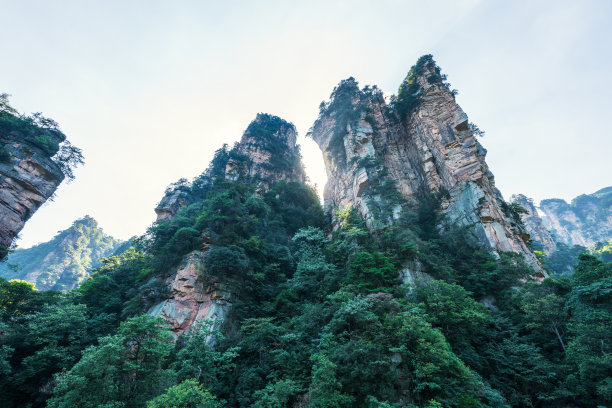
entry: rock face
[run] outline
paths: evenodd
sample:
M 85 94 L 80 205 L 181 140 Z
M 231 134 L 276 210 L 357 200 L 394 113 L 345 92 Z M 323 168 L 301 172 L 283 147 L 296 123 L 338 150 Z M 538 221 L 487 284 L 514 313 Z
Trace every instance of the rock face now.
M 548 255 L 556 251 L 557 245 L 551 234 L 544 223 L 542 219 L 539 215 L 535 206 L 533 200 L 521 194 L 517 195 L 513 195 L 510 200 L 512 203 L 516 203 L 522 206 L 527 212 L 520 216 L 531 239 L 535 241 L 541 245 L 544 253 Z
M 528 263 L 538 271 L 543 271 L 536 258 L 526 245 L 526 238 L 514 225 L 499 191 L 494 185 L 494 178 L 485 161 L 486 151 L 477 140 L 466 115 L 456 102 L 453 94 L 443 82 L 437 67 L 430 57 L 424 57 L 412 70 L 408 77 L 413 85 L 407 98 L 418 98 L 418 103 L 407 112 L 399 112 L 393 103 L 388 104 L 376 87 L 360 89 L 353 78 L 341 82 L 332 93 L 330 101 L 321 105 L 320 115 L 309 133 L 323 151 L 328 178 L 324 194 L 325 205 L 336 207 L 352 206 L 358 209 L 370 227 L 374 228 L 392 222 L 401 214 L 402 209 L 398 195 L 410 201 L 422 194 L 444 191 L 448 193 L 442 203 L 442 210 L 452 222 L 471 227 L 480 242 L 495 251 L 511 251 L 523 254 Z
M 236 180 L 240 178 L 248 178 L 258 183 L 258 192 L 263 193 L 272 185 L 282 180 L 304 182 L 306 177 L 301 164 L 299 148 L 296 144 L 297 133 L 294 126 L 280 118 L 265 114 L 258 114 L 256 118 L 249 126 L 238 143 L 229 151 L 226 146 L 218 151 L 209 168 L 191 183 L 181 179 L 170 187 L 155 210 L 158 216 L 158 221 L 171 220 L 182 207 L 206 198 L 207 193 L 215 178 L 224 178 L 228 180 Z M 168 294 L 166 299 L 150 308 L 149 314 L 162 317 L 169 322 L 176 338 L 190 328 L 198 321 L 211 320 L 217 326 L 228 317 L 232 304 L 239 296 L 240 285 L 226 277 L 212 276 L 205 265 L 211 247 L 209 238 L 203 234 L 201 248 L 188 254 L 165 282 Z
M 231 157 L 227 164 L 225 172 L 227 178 L 236 178 L 240 175 L 244 175 L 260 181 L 261 188 L 265 189 L 281 180 L 288 180 L 305 182 L 306 177 L 301 165 L 295 166 L 294 163 L 299 163 L 299 149 L 296 144 L 297 138 L 297 133 L 293 124 L 287 122 L 280 118 L 265 114 L 258 114 L 256 118 L 248 127 L 242 136 L 241 141 L 234 146 L 234 157 L 247 158 L 240 162 Z
M 44 202 L 51 197 L 64 178 L 61 168 L 49 156 L 42 148 L 26 139 L 18 132 L 3 133 L 0 129 L 0 144 L 2 155 L 0 162 L 0 259 L 4 258 L 14 239 L 23 227 L 25 223 Z M 58 132 L 47 132 L 45 136 L 58 144 L 64 140 L 65 136 Z
M 570 204 L 560 199 L 548 199 L 540 201 L 540 209 L 546 215 L 542 218 L 546 227 L 551 230 L 554 239 L 567 245 L 579 245 L 589 248 L 596 242 L 605 241 L 612 238 L 612 187 L 607 187 L 589 195 L 584 194 L 574 198 Z
M 193 251 L 186 256 L 176 270 L 166 281 L 169 294 L 168 298 L 150 309 L 149 314 L 162 317 L 169 322 L 175 338 L 186 331 L 198 321 L 202 322 L 206 320 L 213 322 L 213 328 L 217 328 L 226 318 L 231 308 L 232 303 L 238 290 L 238 285 L 229 283 L 227 278 L 222 278 L 210 275 L 205 267 L 205 263 L 209 248 L 207 243 L 203 243 L 201 250 Z
M 184 182 L 180 181 L 170 186 L 166 191 L 164 196 L 155 209 L 157 216 L 157 221 L 172 219 L 180 208 L 187 206 L 193 202 L 193 197 L 191 196 L 189 187 Z

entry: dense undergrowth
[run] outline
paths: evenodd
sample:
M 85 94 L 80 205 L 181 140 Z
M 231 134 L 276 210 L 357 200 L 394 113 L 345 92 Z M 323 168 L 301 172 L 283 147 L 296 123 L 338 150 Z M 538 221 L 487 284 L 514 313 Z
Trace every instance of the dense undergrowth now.
M 581 255 L 572 278 L 546 279 L 540 285 L 530 279 L 531 271 L 517 254 L 500 254 L 499 258 L 480 248 L 467 231 L 450 226 L 441 233 L 440 196 L 423 195 L 418 203 L 405 204 L 400 218 L 371 232 L 353 208 L 335 209 L 335 214 L 324 214 L 315 192 L 305 184 L 283 180 L 262 193 L 259 181 L 243 176 L 231 181 L 222 176 L 229 160 L 246 160 L 225 147 L 217 152 L 207 176 L 181 187 L 195 199 L 171 219 L 158 222 L 128 250 L 103 260 L 103 265 L 77 289 L 66 292 L 38 292 L 28 282 L 0 280 L 0 391 L 3 407 L 324 407 L 541 407 L 609 405 L 612 398 L 610 334 L 612 330 L 612 264 L 604 264 L 593 256 Z M 210 246 L 206 270 L 236 284 L 239 289 L 230 315 L 221 331 L 212 330 L 210 322 L 202 322 L 173 344 L 166 321 L 146 315 L 147 308 L 166 297 L 164 280 L 188 253 L 199 248 L 205 240 Z M 417 282 L 407 286 L 408 276 Z
M 327 223 L 313 191 L 299 183 L 280 183 L 262 196 L 253 193 L 252 183 L 218 179 L 204 200 L 184 209 L 173 221 L 159 223 L 133 248 L 106 261 L 93 277 L 76 290 L 65 293 L 36 291 L 23 281 L 2 282 L 2 391 L 5 406 L 43 406 L 58 407 L 131 407 L 148 406 L 325 407 L 357 406 L 372 407 L 415 406 L 423 407 L 590 406 L 609 402 L 610 266 L 584 254 L 572 279 L 547 279 L 541 285 L 529 282 L 513 290 L 531 272 L 518 257 L 504 253 L 499 261 L 472 245 L 461 230 L 439 234 L 434 200 L 424 200 L 417 212 L 407 212 L 399 223 L 373 236 L 350 208 L 336 214 L 341 226 L 333 231 Z M 149 287 L 198 244 L 204 230 L 215 248 L 208 265 L 215 273 L 241 282 L 242 291 L 231 318 L 237 328 L 219 334 L 214 350 L 205 341 L 211 329 L 206 323 L 173 346 L 169 341 L 169 332 L 163 321 L 142 315 L 152 296 L 164 296 Z M 399 270 L 417 259 L 432 278 L 412 289 L 402 285 Z M 492 311 L 478 301 L 484 297 L 495 298 L 497 311 Z

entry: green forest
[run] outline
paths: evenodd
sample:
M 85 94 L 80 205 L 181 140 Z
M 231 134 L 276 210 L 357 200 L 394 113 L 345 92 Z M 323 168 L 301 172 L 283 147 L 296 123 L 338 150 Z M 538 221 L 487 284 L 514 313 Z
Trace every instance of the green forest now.
M 417 202 L 403 203 L 407 209 L 394 224 L 371 232 L 354 208 L 346 207 L 324 211 L 314 190 L 303 182 L 279 181 L 262 194 L 257 177 L 224 178 L 222 173 L 230 159 L 239 163 L 248 160 L 225 148 L 218 150 L 211 166 L 212 183 L 194 183 L 189 192 L 195 199 L 171 219 L 160 221 L 118 254 L 101 259 L 101 265 L 77 288 L 65 291 L 41 291 L 25 281 L 0 279 L 0 404 L 4 407 L 100 407 L 111 408 L 206 407 L 376 407 L 591 407 L 612 405 L 612 266 L 589 254 L 581 254 L 572 276 L 548 278 L 539 283 L 530 278 L 533 272 L 517 254 L 502 252 L 498 258 L 480 248 L 466 229 L 456 228 L 441 232 L 439 207 L 445 194 L 423 194 Z M 210 242 L 205 271 L 238 283 L 237 300 L 220 330 L 203 320 L 175 342 L 167 322 L 145 312 L 166 295 L 164 281 L 187 253 L 200 247 L 204 235 Z M 426 278 L 406 284 L 406 270 L 416 263 Z M 276 117 L 259 125 L 268 130 L 279 125 Z M 301 168 L 298 156 L 281 165 Z M 486 308 L 482 299 L 493 299 Z
M 18 249 L 10 252 L 7 258 L 0 265 L 0 276 L 8 280 L 16 279 L 32 281 L 38 290 L 60 290 L 73 288 L 86 279 L 94 268 L 100 266 L 99 259 L 110 255 L 117 249 L 121 250 L 120 246 L 121 242 L 106 234 L 99 228 L 96 220 L 89 216 L 77 220 L 67 229 L 59 232 L 52 240 L 39 244 L 27 249 Z

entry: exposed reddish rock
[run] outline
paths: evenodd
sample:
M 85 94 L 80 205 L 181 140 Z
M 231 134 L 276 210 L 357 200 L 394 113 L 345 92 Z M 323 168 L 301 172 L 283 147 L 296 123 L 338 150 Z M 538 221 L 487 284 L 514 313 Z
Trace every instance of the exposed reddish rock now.
M 149 314 L 162 317 L 169 322 L 175 338 L 186 331 L 197 322 L 211 321 L 217 326 L 225 319 L 230 310 L 236 289 L 229 284 L 227 279 L 210 275 L 206 269 L 205 262 L 208 249 L 190 252 L 183 260 L 176 270 L 166 281 L 169 291 L 168 298 L 150 309 Z
M 59 166 L 39 147 L 25 140 L 19 133 L 11 132 L 7 134 L 0 134 L 0 145 L 9 156 L 0 161 L 0 259 L 4 258 L 15 237 L 22 229 L 25 223 L 44 202 L 51 197 L 64 178 L 63 174 Z M 59 135 L 49 132 L 48 137 L 53 138 L 58 138 L 57 143 L 63 141 Z

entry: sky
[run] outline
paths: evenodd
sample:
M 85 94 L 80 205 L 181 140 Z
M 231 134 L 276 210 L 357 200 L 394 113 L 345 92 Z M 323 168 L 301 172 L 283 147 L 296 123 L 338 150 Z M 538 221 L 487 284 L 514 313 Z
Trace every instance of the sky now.
M 60 185 L 54 200 L 42 206 L 23 228 L 17 245 L 27 247 L 47 240 L 85 214 L 95 217 L 104 231 L 120 239 L 142 234 L 155 218 L 154 209 L 169 184 L 183 177 L 189 180 L 205 170 L 215 151 L 224 143 L 234 144 L 258 112 L 272 113 L 296 124 L 307 174 L 320 191 L 325 183 L 325 169 L 318 146 L 305 136 L 317 116 L 319 106 L 340 80 L 352 76 L 362 85 L 375 85 L 392 95 L 419 56 L 431 53 L 458 93 L 457 100 L 475 124 L 487 133 L 480 141 L 488 149 L 487 162 L 505 199 L 518 192 L 537 200 L 553 197 L 567 199 L 611 185 L 612 168 L 609 119 L 612 115 L 612 24 L 612 1 L 519 0 L 377 1 L 166 1 L 148 0 L 116 1 L 59 1 L 0 0 L 3 34 L 0 38 L 0 92 L 11 93 L 11 104 L 24 113 L 39 112 L 56 120 L 71 142 L 82 149 L 87 163 L 75 171 L 76 180 Z

